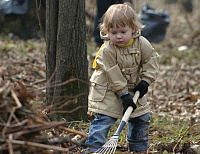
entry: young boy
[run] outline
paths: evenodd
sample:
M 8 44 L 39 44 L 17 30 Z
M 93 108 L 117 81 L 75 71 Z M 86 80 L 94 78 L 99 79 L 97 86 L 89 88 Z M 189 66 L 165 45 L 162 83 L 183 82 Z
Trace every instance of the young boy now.
M 139 34 L 143 26 L 138 20 L 135 12 L 127 2 L 123 4 L 117 4 L 110 6 L 104 15 L 103 20 L 100 26 L 101 37 L 104 41 L 104 43 L 99 50 L 94 61 L 93 66 L 95 70 L 90 80 L 91 84 L 90 91 L 88 98 L 88 111 L 90 114 L 94 113 L 98 114 L 91 124 L 89 130 L 88 138 L 86 143 L 100 148 L 106 141 L 108 132 L 110 128 L 116 121 L 118 119 L 122 118 L 123 114 L 130 105 L 135 109 L 128 122 L 127 136 L 128 148 L 129 152 L 147 153 L 148 147 L 149 124 L 150 118 L 150 107 L 146 99 L 145 94 L 147 93 L 149 85 L 156 80 L 158 72 L 158 66 L 157 61 L 159 56 L 154 50 L 150 43 L 146 39 Z M 136 90 L 140 92 L 139 100 L 137 102 L 133 102 L 132 98 Z M 95 152 L 98 148 L 90 147 L 89 152 Z

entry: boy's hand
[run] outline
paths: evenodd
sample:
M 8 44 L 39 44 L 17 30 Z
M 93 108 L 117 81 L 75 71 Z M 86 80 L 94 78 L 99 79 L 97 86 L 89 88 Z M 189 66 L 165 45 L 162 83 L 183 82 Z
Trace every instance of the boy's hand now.
M 132 106 L 133 108 L 133 112 L 136 108 L 136 104 L 134 103 L 132 98 L 130 94 L 128 92 L 128 94 L 121 96 L 121 98 L 123 102 L 123 114 L 124 114 L 129 106 Z
M 140 94 L 139 98 L 142 98 L 148 91 L 148 87 L 149 85 L 146 81 L 142 80 L 133 90 L 133 92 L 139 91 L 140 93 Z

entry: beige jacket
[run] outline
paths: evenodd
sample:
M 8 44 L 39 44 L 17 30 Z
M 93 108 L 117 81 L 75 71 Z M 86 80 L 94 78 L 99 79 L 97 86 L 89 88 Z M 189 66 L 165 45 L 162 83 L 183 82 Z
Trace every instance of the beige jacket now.
M 121 94 L 128 90 L 130 94 L 134 95 L 133 94 L 132 89 L 142 80 L 144 80 L 150 84 L 155 81 L 157 76 L 159 67 L 157 63 L 159 55 L 155 51 L 149 42 L 143 37 L 138 33 L 133 36 L 134 40 L 133 44 L 130 46 L 121 48 L 114 45 L 110 42 L 107 36 L 104 36 L 104 44 L 96 61 L 97 63 L 97 67 L 92 75 L 90 80 L 91 84 L 88 99 L 88 113 L 91 114 L 94 112 L 110 116 L 116 118 L 122 118 L 122 102 L 118 95 Z M 131 114 L 131 117 L 136 117 L 144 114 L 150 111 L 150 106 L 145 96 L 136 102 L 137 109 Z

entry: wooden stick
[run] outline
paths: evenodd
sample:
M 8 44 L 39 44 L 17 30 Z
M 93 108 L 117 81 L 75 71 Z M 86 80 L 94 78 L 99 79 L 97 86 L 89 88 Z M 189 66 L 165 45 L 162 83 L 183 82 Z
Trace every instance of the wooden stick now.
M 58 69 L 57 65 L 56 68 L 55 68 L 53 73 L 51 75 L 49 79 L 47 80 L 46 85 L 47 86 L 48 86 L 55 76 L 58 70 Z
M 6 82 L 7 83 L 3 86 L 5 87 L 0 88 L 0 94 L 6 89 L 10 86 L 10 81 Z
M 176 144 L 173 149 L 173 153 L 175 153 L 176 148 L 180 143 L 181 141 L 188 132 L 188 131 L 190 128 L 190 127 L 186 129 L 183 134 L 179 139 L 177 143 Z
M 17 108 L 21 108 L 22 106 L 22 105 L 19 100 L 16 94 L 12 88 L 11 90 L 11 95 L 12 97 L 15 101 L 17 105 Z
M 59 102 L 58 106 L 57 104 L 51 107 L 55 110 L 62 109 L 67 106 L 76 101 L 77 99 L 78 98 L 82 96 L 87 95 L 87 93 L 80 93 L 82 94 L 78 94 L 74 96 L 68 98 L 69 100 L 68 101 L 61 104 Z
M 13 116 L 12 116 L 14 113 L 16 109 L 16 107 L 14 107 L 11 111 L 7 122 L 5 127 L 3 128 L 2 133 L 2 137 L 5 138 L 5 134 L 8 126 L 10 126 L 10 122 L 11 122 Z
M 87 84 L 89 83 L 85 81 L 77 78 L 72 78 L 62 83 L 56 84 L 51 86 L 47 86 L 39 88 L 38 90 L 44 90 L 45 89 L 58 87 L 62 86 L 74 81 L 77 81 Z
M 39 24 L 40 30 L 45 41 L 46 43 L 46 37 L 42 26 L 40 17 L 39 13 L 41 6 L 41 0 L 40 1 L 39 5 L 38 6 L 37 0 L 35 0 L 36 4 L 36 12 Z
M 58 122 L 46 124 L 44 124 L 32 126 L 28 127 L 30 126 L 26 126 L 23 130 L 23 126 L 22 129 L 22 130 L 15 132 L 17 133 L 12 132 L 14 136 L 15 139 L 23 135 L 29 134 L 31 133 L 38 132 L 44 130 L 53 128 L 58 127 L 62 125 L 65 125 L 66 124 L 65 120 L 64 122 Z M 5 132 L 8 133 L 12 133 L 10 132 Z
M 87 108 L 87 106 L 79 106 L 74 109 L 69 111 L 53 111 L 48 113 L 48 115 L 56 114 L 60 113 L 61 114 L 69 114 L 74 112 L 82 108 Z
M 179 144 L 183 138 L 185 136 L 181 136 L 177 143 L 176 144 L 173 149 L 173 153 L 175 153 L 176 148 Z
M 41 83 L 46 81 L 46 79 L 40 79 L 42 80 L 38 80 L 33 83 L 36 84 Z
M 83 137 L 87 137 L 87 134 L 84 133 L 73 129 L 67 128 L 63 126 L 58 126 L 58 129 L 61 129 L 70 133 L 71 133 L 82 136 Z M 37 121 L 41 123 L 48 124 L 48 122 L 42 121 L 40 121 L 39 117 L 36 121 Z
M 69 150 L 68 148 L 57 147 L 59 146 L 47 145 L 38 143 L 25 141 L 17 140 L 7 139 L 6 142 L 9 143 L 9 142 L 15 144 L 25 145 L 38 147 L 43 148 L 55 150 L 66 152 L 67 152 L 68 154 Z
M 13 142 L 8 142 L 9 152 L 9 154 L 14 154 L 12 143 Z M 9 140 L 12 140 L 13 136 L 12 138 L 12 134 L 9 135 Z
M 71 133 L 79 135 L 83 137 L 87 137 L 87 134 L 84 133 L 76 130 L 67 128 L 65 127 L 60 126 L 57 128 L 63 129 L 63 130 L 68 132 Z

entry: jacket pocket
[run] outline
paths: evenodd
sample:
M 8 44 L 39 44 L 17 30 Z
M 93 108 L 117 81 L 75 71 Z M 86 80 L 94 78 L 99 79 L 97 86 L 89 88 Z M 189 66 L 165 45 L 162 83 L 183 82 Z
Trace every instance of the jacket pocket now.
M 96 102 L 103 101 L 104 97 L 105 98 L 106 93 L 108 86 L 107 88 L 107 84 L 105 85 L 106 84 L 102 85 L 94 82 L 91 82 L 90 90 L 88 98 L 90 101 L 94 101 Z

